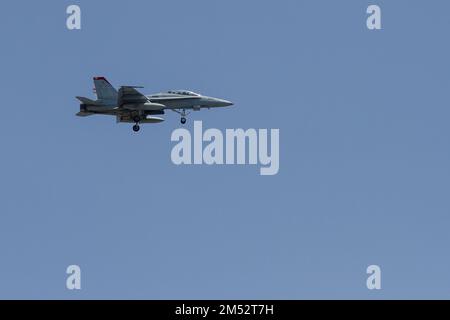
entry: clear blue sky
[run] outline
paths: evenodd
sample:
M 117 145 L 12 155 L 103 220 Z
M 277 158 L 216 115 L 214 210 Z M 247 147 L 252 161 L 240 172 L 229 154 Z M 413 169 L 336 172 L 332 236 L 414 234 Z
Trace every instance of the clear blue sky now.
M 333 1 L 199 1 L 10 1 L 3 3 L 0 18 L 1 39 L 0 82 L 2 105 L 0 187 L 0 298 L 143 298 L 147 299 L 288 298 L 450 298 L 450 229 L 450 90 L 449 1 Z M 180 125 L 178 115 L 169 112 L 163 124 L 143 126 L 143 131 L 135 135 L 128 124 L 115 124 L 115 119 L 107 117 L 78 118 L 76 95 L 91 96 L 93 75 L 104 75 L 115 85 L 144 85 L 144 93 L 183 88 L 235 101 L 233 109 L 198 112 L 189 117 L 188 128 L 192 128 L 193 120 L 202 120 L 205 128 L 280 128 L 280 170 L 278 176 L 260 176 L 257 166 L 174 166 L 170 159 L 170 133 Z M 66 266 L 77 263 L 82 269 L 82 291 L 75 292 L 65 289 Z M 82 6 L 82 31 L 67 31 L 65 9 L 70 4 Z M 366 7 L 373 3 L 381 6 L 383 31 L 366 30 Z M 366 266 L 373 264 L 382 266 L 382 291 L 366 290 Z

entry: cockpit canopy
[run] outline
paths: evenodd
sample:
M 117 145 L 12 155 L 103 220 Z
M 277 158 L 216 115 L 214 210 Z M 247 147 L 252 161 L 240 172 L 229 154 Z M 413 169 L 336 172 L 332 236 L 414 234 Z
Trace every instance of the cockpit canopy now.
M 200 96 L 200 95 L 196 93 L 191 91 L 181 90 L 177 90 L 173 91 L 168 91 L 169 94 L 174 94 L 190 96 Z

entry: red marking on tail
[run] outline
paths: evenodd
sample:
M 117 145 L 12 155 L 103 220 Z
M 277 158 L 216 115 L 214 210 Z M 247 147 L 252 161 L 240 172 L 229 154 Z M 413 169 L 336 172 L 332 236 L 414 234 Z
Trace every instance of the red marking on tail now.
M 108 80 L 104 77 L 100 76 L 101 77 L 95 77 L 92 79 L 97 80 L 103 80 L 107 82 L 109 84 L 110 84 Z

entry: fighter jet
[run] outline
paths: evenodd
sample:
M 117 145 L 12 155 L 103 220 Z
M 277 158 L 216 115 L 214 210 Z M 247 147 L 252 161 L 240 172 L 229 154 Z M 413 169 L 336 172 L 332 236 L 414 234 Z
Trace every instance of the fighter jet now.
M 165 120 L 154 115 L 161 115 L 165 114 L 165 110 L 170 110 L 178 113 L 181 117 L 181 123 L 185 124 L 189 110 L 197 111 L 203 108 L 212 108 L 232 106 L 232 102 L 225 100 L 206 96 L 187 90 L 174 90 L 166 92 L 149 95 L 144 95 L 137 90 L 143 87 L 131 86 L 121 86 L 118 91 L 115 89 L 105 77 L 94 77 L 95 92 L 97 96 L 97 100 L 92 100 L 85 97 L 75 97 L 81 102 L 80 107 L 80 111 L 75 115 L 83 117 L 97 114 L 104 115 L 111 115 L 116 117 L 116 122 L 134 123 L 133 131 L 138 132 L 142 123 L 159 123 Z

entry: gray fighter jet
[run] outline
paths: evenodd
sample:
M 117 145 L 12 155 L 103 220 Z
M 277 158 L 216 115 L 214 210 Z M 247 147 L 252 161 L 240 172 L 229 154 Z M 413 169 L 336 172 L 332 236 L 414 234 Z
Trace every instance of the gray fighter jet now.
M 230 101 L 201 95 L 188 90 L 176 90 L 149 95 L 144 95 L 136 89 L 143 87 L 129 86 L 121 86 L 118 92 L 104 77 L 94 77 L 95 90 L 97 97 L 96 101 L 83 97 L 75 97 L 81 102 L 80 107 L 80 111 L 75 115 L 83 117 L 97 114 L 115 116 L 117 122 L 134 123 L 133 129 L 136 133 L 140 128 L 139 124 L 144 123 L 158 123 L 165 120 L 154 115 L 161 115 L 165 114 L 165 110 L 170 110 L 180 114 L 182 124 L 186 123 L 187 110 L 192 110 L 197 111 L 203 108 L 207 108 L 226 107 L 234 104 Z

